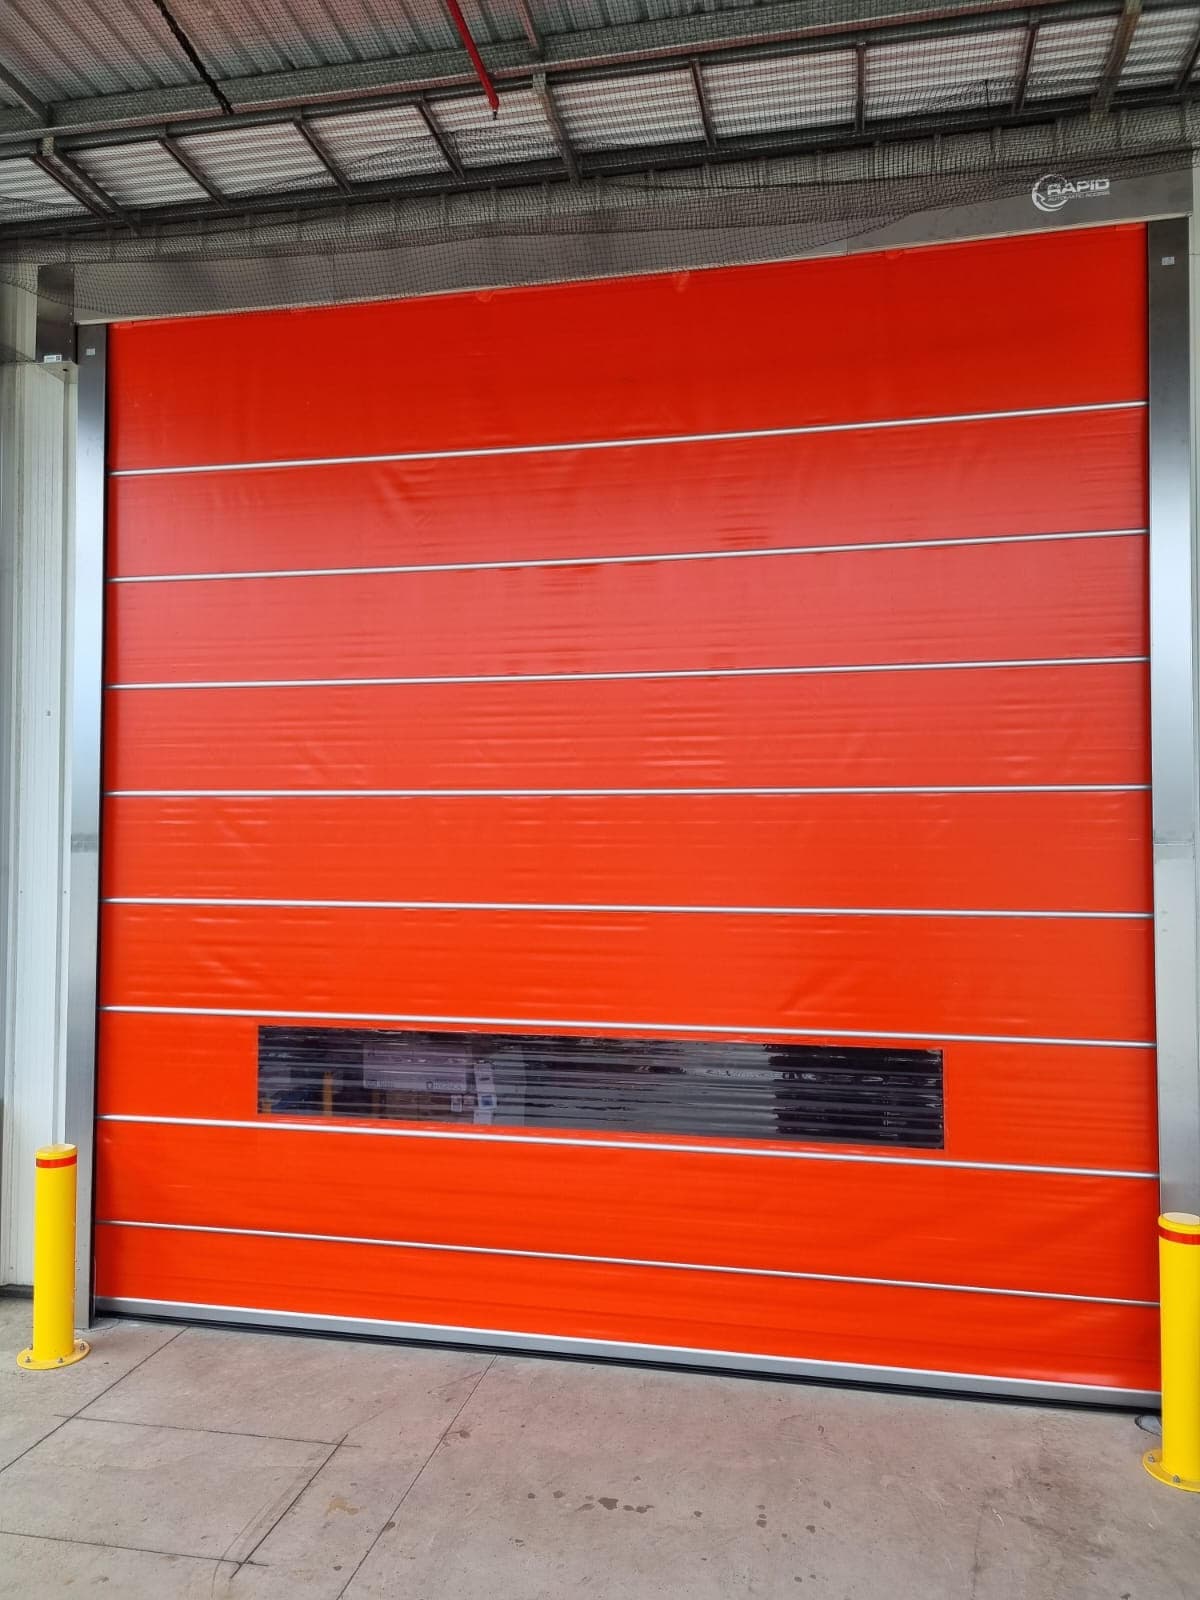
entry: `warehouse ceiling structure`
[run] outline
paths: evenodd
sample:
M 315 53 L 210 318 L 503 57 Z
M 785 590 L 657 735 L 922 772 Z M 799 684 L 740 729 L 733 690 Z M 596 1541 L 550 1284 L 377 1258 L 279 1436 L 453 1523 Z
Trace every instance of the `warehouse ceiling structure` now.
M 1176 104 L 1194 95 L 1200 50 L 1200 6 L 1074 3 L 1012 5 L 1002 0 L 918 6 L 895 0 L 838 0 L 688 5 L 685 0 L 465 0 L 461 11 L 438 0 L 276 0 L 256 6 L 247 0 L 11 0 L 0 40 L 0 216 L 6 233 L 95 233 L 171 220 L 225 217 L 231 211 L 325 208 L 380 196 L 649 173 L 890 141 L 913 133 L 1032 127 L 1085 111 L 1095 117 Z
M 130 314 L 213 306 L 401 293 L 778 254 L 772 231 L 784 227 L 791 255 L 929 206 L 1015 193 L 1036 176 L 1103 155 L 1107 170 L 1132 174 L 1191 158 L 1200 45 L 1200 5 L 1087 0 L 1013 5 L 1006 0 L 954 0 L 931 6 L 896 0 L 791 0 L 770 4 L 677 0 L 207 0 L 11 0 L 0 28 L 0 262 L 92 266 L 71 279 L 77 310 Z M 347 254 L 392 255 L 347 277 Z M 262 269 L 257 284 L 247 263 L 286 261 L 284 272 Z
M 622 270 L 615 235 L 656 233 L 658 256 L 630 258 L 629 267 L 714 258 L 681 241 L 700 230 L 721 231 L 729 260 L 773 253 L 733 242 L 745 230 L 787 226 L 792 254 L 921 208 L 1016 192 L 1033 178 L 1103 154 L 1109 170 L 1132 174 L 1191 157 L 1200 53 L 1200 6 L 1134 0 L 944 0 L 782 0 L 339 0 L 11 0 L 0 26 L 0 261 L 188 264 L 323 255 L 322 281 L 301 299 L 358 293 L 328 262 L 332 254 L 560 236 L 605 239 L 596 270 Z M 379 281 L 382 293 L 462 286 L 429 262 Z M 464 282 L 545 276 L 527 248 L 524 261 L 497 260 L 467 270 Z M 149 275 L 144 304 L 118 295 L 121 313 L 159 310 Z M 563 274 L 586 272 L 577 248 L 564 243 Z

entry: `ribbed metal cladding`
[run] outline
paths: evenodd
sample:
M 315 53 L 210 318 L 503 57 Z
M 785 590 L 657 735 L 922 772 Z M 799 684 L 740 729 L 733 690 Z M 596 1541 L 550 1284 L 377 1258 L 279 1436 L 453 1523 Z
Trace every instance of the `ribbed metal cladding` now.
M 400 106 L 383 110 L 339 114 L 311 118 L 311 127 L 351 180 L 367 182 L 394 176 L 449 171 L 449 166 L 416 106 Z
M 181 136 L 178 142 L 200 169 L 222 192 L 229 194 L 264 193 L 288 188 L 332 186 L 334 178 L 291 124 L 246 127 L 229 133 L 217 132 Z
M 747 29 L 761 0 L 707 0 L 701 9 L 694 0 L 532 0 L 531 8 L 536 21 L 556 31 L 578 31 L 610 25 L 617 26 L 642 20 L 666 22 L 677 21 L 685 23 L 696 16 L 699 9 L 712 12 L 747 12 Z M 824 5 L 810 4 L 814 22 L 819 22 Z
M 28 159 L 0 161 L 0 219 L 17 222 L 26 217 L 42 214 L 48 211 L 80 214 L 86 209 L 60 185 Z
M 500 95 L 500 109 L 494 118 L 483 94 L 439 100 L 433 103 L 433 111 L 463 164 L 468 167 L 552 159 L 559 153 L 553 132 L 539 98 L 529 89 L 503 89 Z
M 688 71 L 673 70 L 555 85 L 555 98 L 567 135 L 579 150 L 595 150 L 654 145 L 701 143 L 704 138 L 703 121 L 693 81 Z
M 649 1039 L 264 1026 L 259 1029 L 259 1108 L 277 1115 L 313 1114 L 602 1132 L 676 1133 L 716 1138 L 822 1141 L 939 1149 L 943 1145 L 942 1056 L 939 1050 Z
M 192 66 L 153 5 L 124 3 L 119 0 L 70 0 L 51 9 L 41 0 L 5 0 L 3 11 L 3 63 L 35 93 L 49 100 L 86 97 L 196 82 Z
M 1111 48 L 1116 25 L 1116 17 L 1102 17 L 1080 22 L 1048 23 L 1040 28 L 1031 61 L 1026 98 L 1032 100 L 1090 93 L 1097 87 Z
M 870 49 L 866 53 L 865 111 L 868 118 L 890 117 L 980 106 L 1004 106 L 1012 103 L 1026 42 L 1024 29 L 1007 28 L 975 36 L 949 36 L 931 39 L 911 39 Z
M 88 528 L 88 507 L 69 505 L 64 460 L 76 401 L 66 386 L 23 364 L 37 352 L 14 317 L 15 364 L 0 363 L 0 556 L 5 568 L 6 614 L 0 633 L 0 654 L 11 691 L 6 697 L 6 734 L 16 759 L 7 770 L 6 818 L 12 825 L 5 886 L 21 909 L 20 935 L 7 943 L 2 962 L 12 1007 L 6 1011 L 6 1159 L 9 1174 L 32 1173 L 36 1149 L 48 1128 L 63 1127 L 64 1102 L 72 1096 L 71 1067 L 64 1060 L 63 990 L 67 985 L 64 913 L 69 891 L 63 847 L 63 798 L 71 761 L 70 716 L 57 711 L 72 693 L 64 652 L 76 579 L 67 580 L 68 561 L 83 593 L 88 594 L 88 557 L 71 559 L 78 530 Z M 9 1281 L 32 1281 L 33 1185 L 23 1181 L 8 1188 L 0 1253 Z M 91 1143 L 91 1127 L 83 1125 L 69 1137 Z M 79 1255 L 90 1255 L 86 1228 L 80 1228 Z M 76 769 L 76 794 L 88 785 Z M 86 403 L 80 431 L 86 435 Z
M 147 142 L 131 145 L 88 148 L 77 153 L 78 164 L 102 189 L 123 206 L 149 206 L 205 200 L 205 191 L 168 152 L 156 143 Z
M 1120 79 L 1122 85 L 1144 85 L 1173 81 L 1184 65 L 1200 24 L 1200 7 L 1190 6 L 1144 12 L 1136 26 Z
M 220 77 L 346 64 L 459 47 L 458 35 L 444 6 L 437 0 L 406 0 L 404 5 L 382 4 L 377 0 L 274 0 L 267 8 L 257 0 L 223 0 L 219 7 L 204 0 L 174 0 L 174 10 L 204 59 Z M 481 5 L 478 0 L 461 0 L 463 11 L 476 41 L 486 44 L 524 37 L 514 7 Z
M 270 26 L 252 0 L 225 0 L 219 9 L 200 0 L 178 0 L 177 14 L 212 71 L 227 77 L 308 69 L 451 47 L 455 38 L 447 16 L 433 17 L 433 1 L 397 6 L 372 5 L 369 0 L 285 0 L 274 6 Z
M 856 56 L 850 49 L 708 65 L 701 69 L 715 131 L 719 137 L 734 137 L 806 127 L 853 122 L 856 88 Z

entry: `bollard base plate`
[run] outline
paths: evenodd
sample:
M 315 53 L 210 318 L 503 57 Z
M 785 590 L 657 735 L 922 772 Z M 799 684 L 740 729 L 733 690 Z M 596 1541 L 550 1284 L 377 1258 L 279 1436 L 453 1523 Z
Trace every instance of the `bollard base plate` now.
M 89 1354 L 91 1347 L 87 1341 L 76 1338 L 72 1351 L 65 1356 L 46 1360 L 35 1358 L 31 1347 L 20 1352 L 17 1359 L 18 1365 L 24 1369 L 33 1371 L 52 1370 L 77 1363 Z
M 1171 1473 L 1164 1468 L 1161 1458 L 1161 1449 L 1151 1449 L 1143 1455 L 1143 1466 L 1150 1475 L 1168 1486 L 1188 1492 L 1200 1493 L 1200 1480 L 1183 1479 Z

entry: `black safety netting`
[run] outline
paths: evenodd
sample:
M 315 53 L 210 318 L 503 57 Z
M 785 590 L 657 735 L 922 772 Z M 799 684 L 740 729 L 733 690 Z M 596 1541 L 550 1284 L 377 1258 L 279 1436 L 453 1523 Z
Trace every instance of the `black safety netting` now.
M 942 208 L 981 207 L 978 232 L 992 231 L 988 208 L 1017 201 L 1033 227 L 1042 220 L 1031 196 L 1054 152 L 1041 154 L 1034 139 L 1025 160 L 1014 160 L 1010 135 L 1005 161 L 953 168 L 931 156 L 923 170 L 900 148 L 847 152 L 814 160 L 805 172 L 794 162 L 764 162 L 745 168 L 589 180 L 577 186 L 543 185 L 384 200 L 282 214 L 243 214 L 195 223 L 165 223 L 141 230 L 52 236 L 0 245 L 0 275 L 23 271 L 30 262 L 70 266 L 58 279 L 78 316 L 135 316 L 418 294 L 790 257 L 873 234 Z M 1092 149 L 1057 161 L 1068 173 L 1113 184 L 1191 170 L 1192 146 L 1179 140 L 1132 152 Z M 1072 221 L 1104 220 L 1084 199 L 1073 203 Z

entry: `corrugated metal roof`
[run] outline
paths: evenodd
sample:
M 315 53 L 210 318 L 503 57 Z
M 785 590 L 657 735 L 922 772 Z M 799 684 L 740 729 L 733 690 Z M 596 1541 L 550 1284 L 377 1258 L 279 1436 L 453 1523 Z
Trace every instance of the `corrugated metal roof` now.
M 1108 17 L 1077 22 L 1046 24 L 1039 31 L 1031 62 L 1027 99 L 1032 100 L 1093 93 L 1096 88 L 1110 52 L 1116 25 L 1116 17 Z
M 136 0 L 4 0 L 4 57 L 6 65 L 37 94 L 50 101 L 196 82 L 196 73 L 155 9 Z
M 855 51 L 841 50 L 710 65 L 701 69 L 714 130 L 718 137 L 735 137 L 812 126 L 853 122 L 857 75 Z
M 618 149 L 646 145 L 689 144 L 704 141 L 703 122 L 693 80 L 687 70 L 669 70 L 630 76 L 556 84 L 553 94 L 570 141 L 580 150 Z
M 661 21 L 693 19 L 707 11 L 753 11 L 763 0 L 641 0 L 640 0 L 528 0 L 536 26 L 544 33 L 559 33 L 648 21 Z M 499 5 L 504 5 L 506 0 L 498 0 Z
M 459 45 L 442 0 L 172 0 L 173 9 L 216 77 L 343 65 Z M 47 101 L 195 83 L 195 72 L 147 0 L 8 0 L 4 62 Z M 1011 107 L 1030 38 L 1024 16 L 951 32 L 905 30 L 903 37 L 864 34 L 864 114 L 868 129 L 880 120 Z M 722 142 L 822 128 L 853 128 L 857 110 L 858 53 L 844 43 L 801 50 L 772 46 L 734 58 L 695 58 L 720 158 L 729 153 Z M 676 57 L 648 66 L 570 75 L 551 63 L 549 83 L 566 134 L 579 154 L 644 150 L 649 165 L 665 146 L 702 147 L 706 131 L 692 66 Z M 233 196 L 330 187 L 336 180 L 291 122 L 301 111 L 295 105 L 268 122 L 235 123 L 200 133 L 178 132 L 179 145 L 214 187 Z M 481 92 L 458 92 L 428 101 L 451 155 L 468 170 L 543 162 L 562 154 L 544 102 L 526 81 L 500 80 L 500 113 L 493 119 Z M 451 167 L 415 104 L 378 109 L 309 109 L 307 124 L 351 182 L 447 173 Z M 126 208 L 200 201 L 204 190 L 154 142 L 120 145 L 114 131 L 63 142 L 96 183 Z M 1117 13 L 1045 22 L 1038 27 L 1026 92 L 1031 108 L 1048 99 L 1093 94 L 1112 50 Z M 677 19 L 680 34 L 704 39 L 706 10 L 743 11 L 752 32 L 755 6 L 747 0 L 528 0 L 543 37 L 587 29 Z M 1200 27 L 1200 0 L 1147 8 L 1134 30 L 1119 86 L 1169 87 L 1184 67 Z M 81 206 L 31 162 L 6 161 L 9 203 L 78 212 Z M 515 0 L 462 0 L 470 27 L 483 45 L 524 37 Z M 20 103 L 11 92 L 0 91 L 0 106 Z
M 147 142 L 122 146 L 92 147 L 78 152 L 76 158 L 79 166 L 108 194 L 124 207 L 151 206 L 205 200 L 205 191 L 168 152 L 157 143 Z
M 982 106 L 1008 106 L 1012 103 L 1027 41 L 1025 29 L 1009 28 L 974 36 L 946 36 L 930 40 L 910 39 L 868 50 L 866 57 L 866 114 L 868 118 L 895 117 Z
M 1134 33 L 1121 77 L 1122 84 L 1149 84 L 1173 81 L 1183 67 L 1200 23 L 1200 6 L 1176 7 L 1143 13 Z
M 441 0 L 405 0 L 400 6 L 388 0 L 221 0 L 219 7 L 210 0 L 176 0 L 175 13 L 212 73 L 220 78 L 375 60 L 417 52 L 456 48 L 460 39 Z M 461 0 L 463 11 L 478 43 L 486 44 L 524 37 L 515 9 L 482 8 L 478 0 Z
M 333 185 L 334 178 L 291 124 L 241 127 L 225 132 L 184 135 L 177 141 L 196 165 L 223 193 L 234 195 Z
M 656 21 L 694 21 L 708 12 L 744 10 L 751 13 L 763 0 L 529 0 L 529 9 L 538 32 L 544 36 Z M 516 9 L 511 0 L 495 0 L 488 8 L 493 24 L 504 25 L 507 16 L 516 17 Z M 518 20 L 516 37 L 523 36 Z
M 218 78 L 344 65 L 458 47 L 460 40 L 442 0 L 210 0 L 172 0 L 172 10 L 210 72 Z M 198 82 L 197 73 L 149 0 L 5 0 L 4 55 L 7 64 L 43 99 L 54 101 Z M 971 71 L 981 80 L 1007 69 L 1008 43 L 969 45 L 966 32 L 944 46 L 945 98 L 937 100 L 931 71 L 906 62 L 906 45 L 874 45 L 870 114 L 889 98 L 922 109 L 958 101 L 969 89 Z M 749 32 L 759 0 L 527 0 L 534 24 L 544 38 L 629 24 L 676 21 L 702 38 L 705 12 L 744 12 Z M 1087 20 L 1047 22 L 1040 30 L 1028 92 L 1032 99 L 1094 88 L 1113 36 L 1115 15 Z M 1125 80 L 1151 83 L 1167 79 L 1181 64 L 1200 14 L 1194 6 L 1177 5 L 1146 9 L 1133 36 Z M 517 0 L 461 0 L 473 36 L 484 46 L 525 39 Z M 749 127 L 815 124 L 830 118 L 798 107 L 782 121 L 782 113 L 758 115 L 748 101 L 740 112 L 728 103 L 728 117 Z M 963 65 L 963 55 L 980 52 L 974 67 Z M 0 104 L 16 105 L 15 98 L 0 90 Z M 725 82 L 736 93 L 736 75 L 729 70 Z M 943 49 L 933 40 L 913 51 Z M 775 81 L 786 96 L 787 73 Z M 1000 29 L 1009 42 L 1020 30 Z
M 82 214 L 87 209 L 29 159 L 0 161 L 0 220 L 18 222 L 27 216 L 43 214 L 47 212 Z
M 171 0 L 171 10 L 212 76 L 223 78 L 380 60 L 414 53 L 458 48 L 460 40 L 442 0 L 256 0 Z M 5 0 L 5 60 L 37 94 L 50 101 L 197 82 L 197 73 L 149 0 Z M 758 0 L 529 0 L 529 9 L 539 33 L 546 37 L 647 21 L 692 20 L 709 10 L 754 10 Z M 469 28 L 482 46 L 524 40 L 525 33 L 515 0 L 460 0 Z
M 436 100 L 432 109 L 464 166 L 474 167 L 552 159 L 559 153 L 554 134 L 540 100 L 529 89 L 501 90 L 499 111 L 494 118 L 483 94 Z
M 378 111 L 357 112 L 312 118 L 310 124 L 349 178 L 365 182 L 425 173 L 449 171 L 449 166 L 415 106 L 402 106 Z

